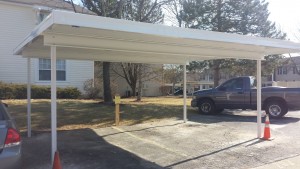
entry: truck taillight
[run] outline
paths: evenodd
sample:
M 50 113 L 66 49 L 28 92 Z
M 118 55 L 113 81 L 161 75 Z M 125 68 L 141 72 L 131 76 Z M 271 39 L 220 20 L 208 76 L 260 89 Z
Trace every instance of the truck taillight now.
M 11 128 L 9 128 L 7 132 L 5 143 L 5 147 L 9 147 L 13 146 L 18 145 L 20 144 L 21 140 L 20 134 L 15 129 Z

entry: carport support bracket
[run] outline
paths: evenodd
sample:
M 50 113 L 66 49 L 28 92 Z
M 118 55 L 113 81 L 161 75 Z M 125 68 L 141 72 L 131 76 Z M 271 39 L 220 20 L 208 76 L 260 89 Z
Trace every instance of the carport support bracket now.
M 56 46 L 51 46 L 51 164 L 53 164 L 54 156 L 57 149 L 57 112 L 56 93 Z

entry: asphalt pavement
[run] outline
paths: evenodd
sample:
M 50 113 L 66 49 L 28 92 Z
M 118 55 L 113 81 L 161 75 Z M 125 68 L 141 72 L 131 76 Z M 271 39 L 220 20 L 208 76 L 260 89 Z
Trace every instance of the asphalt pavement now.
M 129 126 L 117 126 L 95 129 L 85 129 L 66 131 L 62 131 L 58 133 L 58 148 L 60 152 L 62 165 L 64 169 L 95 169 L 108 168 L 116 169 L 120 168 L 137 169 L 172 168 L 176 169 L 209 168 L 215 169 L 220 168 L 233 168 L 231 169 L 255 168 L 259 169 L 266 168 L 284 168 L 295 169 L 300 168 L 300 134 L 298 130 L 300 126 L 300 112 L 289 112 L 283 119 L 271 119 L 271 136 L 275 139 L 271 141 L 265 141 L 257 138 L 257 128 L 255 111 L 228 111 L 217 116 L 213 116 L 201 115 L 193 113 L 188 114 L 189 122 L 183 124 L 182 119 L 173 119 Z M 50 159 L 50 133 L 35 133 L 32 138 L 24 138 L 24 169 L 45 168 L 51 168 Z M 264 124 L 262 124 L 262 132 L 264 128 Z

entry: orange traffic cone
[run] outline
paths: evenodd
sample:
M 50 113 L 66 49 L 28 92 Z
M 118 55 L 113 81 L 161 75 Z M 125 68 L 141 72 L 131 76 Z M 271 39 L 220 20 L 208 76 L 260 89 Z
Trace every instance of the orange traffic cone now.
M 58 151 L 56 151 L 55 154 L 53 164 L 53 169 L 62 169 L 61 165 Z
M 270 127 L 270 122 L 268 114 L 266 114 L 265 125 L 264 131 L 264 135 L 262 139 L 267 140 L 272 140 L 271 136 Z

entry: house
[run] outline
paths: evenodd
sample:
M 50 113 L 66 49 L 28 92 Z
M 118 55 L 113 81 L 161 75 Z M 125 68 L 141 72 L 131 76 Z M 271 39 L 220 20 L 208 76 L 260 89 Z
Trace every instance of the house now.
M 188 93 L 191 93 L 198 90 L 202 90 L 212 88 L 214 87 L 214 78 L 213 73 L 214 73 L 212 69 L 206 69 L 200 72 L 188 72 L 187 75 L 187 89 Z M 242 76 L 241 75 L 237 75 L 231 72 L 230 69 L 223 69 L 220 71 L 219 80 L 219 84 L 220 84 L 231 78 L 238 76 Z
M 274 81 L 300 81 L 300 74 L 297 73 L 297 69 L 299 73 L 300 71 L 300 56 L 296 56 L 298 57 L 286 58 L 285 58 L 280 61 L 281 65 L 278 67 L 276 69 L 274 73 Z
M 274 72 L 273 78 L 274 79 L 272 80 L 276 82 L 272 85 L 280 86 L 291 87 L 300 87 L 300 56 L 296 56 L 298 57 L 294 57 L 290 58 L 290 57 L 282 59 L 280 62 L 280 66 L 277 67 Z
M 143 64 L 144 72 L 142 75 L 143 82 L 142 87 L 142 96 L 160 96 L 164 93 L 161 90 L 161 86 L 163 86 L 162 79 L 163 74 L 162 71 L 162 65 L 160 64 Z M 111 85 L 112 95 L 118 94 L 121 96 L 126 97 L 133 96 L 137 95 L 137 93 L 133 94 L 131 88 L 127 82 L 124 77 L 124 74 L 122 68 L 120 67 L 120 63 L 112 63 L 110 67 L 110 75 Z M 100 81 L 100 87 L 102 90 L 102 76 L 101 78 L 103 68 L 101 64 L 95 64 L 95 81 L 99 83 Z M 136 88 L 136 92 L 138 92 L 138 84 L 137 82 Z M 104 94 L 101 90 L 100 95 Z
M 54 9 L 59 9 L 63 10 L 74 11 L 73 5 L 63 0 L 0 0 L 0 22 L 1 20 L 0 31 L 0 81 L 8 83 L 27 83 L 27 59 L 12 54 L 14 49 L 31 31 L 38 24 Z M 69 86 L 76 87 L 84 93 L 84 83 L 99 75 L 98 71 L 102 71 L 101 67 L 94 66 L 94 61 L 59 60 L 57 60 L 57 87 L 67 87 Z M 48 59 L 31 59 L 31 64 L 32 84 L 37 85 L 50 85 L 50 55 Z M 131 89 L 127 83 L 126 80 L 114 74 L 113 70 L 111 70 L 111 74 L 112 94 L 118 93 L 122 96 L 131 95 L 132 97 Z M 144 96 L 156 96 L 161 95 L 160 88 L 161 82 L 152 79 L 143 83 L 142 94 Z M 79 6 L 75 5 L 76 12 L 92 14 L 93 13 Z M 152 65 L 152 67 L 161 67 L 161 65 Z
M 65 1 L 61 0 L 0 0 L 0 22 L 1 20 L 0 29 L 0 81 L 8 83 L 27 83 L 27 59 L 19 56 L 13 55 L 13 50 L 32 30 L 39 23 L 50 13 L 52 9 L 57 9 L 73 11 L 73 6 Z M 65 87 L 69 86 L 76 87 L 82 91 L 83 89 L 83 84 L 86 80 L 94 78 L 94 61 L 59 60 L 57 60 L 57 87 Z M 33 85 L 50 85 L 50 55 L 48 59 L 31 59 L 31 72 L 32 76 L 31 81 Z M 79 6 L 75 6 L 76 12 L 89 13 L 87 10 Z
M 274 70 L 274 74 L 262 78 L 262 85 L 263 87 L 268 86 L 273 86 L 296 87 L 300 87 L 300 56 L 297 57 L 287 58 L 285 58 L 280 60 L 280 66 L 279 66 Z M 187 75 L 187 88 L 188 92 L 192 92 L 197 90 L 201 90 L 205 89 L 212 88 L 214 83 L 212 70 L 205 70 L 202 72 L 189 72 Z M 223 69 L 220 73 L 220 79 L 219 84 L 233 77 L 240 76 L 242 75 L 235 75 L 231 73 L 230 74 L 230 70 Z

